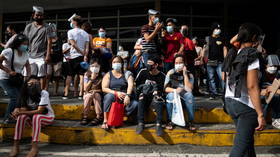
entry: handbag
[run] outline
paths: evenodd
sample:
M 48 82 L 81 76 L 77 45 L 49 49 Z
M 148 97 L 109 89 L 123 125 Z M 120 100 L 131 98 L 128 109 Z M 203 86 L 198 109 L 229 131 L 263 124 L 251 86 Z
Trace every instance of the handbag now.
M 119 101 L 116 91 L 115 93 L 115 102 L 112 103 L 108 118 L 107 125 L 108 123 L 108 126 L 118 127 L 123 125 L 124 109 L 124 104 Z
M 175 92 L 177 91 L 172 92 L 174 93 L 173 105 L 172 112 L 172 116 L 171 121 L 175 124 L 180 126 L 184 126 L 186 125 L 185 122 L 183 110 L 181 101 L 180 96 L 180 95 Z
M 16 75 L 12 76 L 11 74 L 9 77 L 9 84 L 14 87 L 21 87 L 23 83 L 24 79 L 22 75 L 20 73 L 16 73 Z M 15 71 L 14 66 L 14 51 L 12 51 L 11 66 L 11 70 L 14 71 Z

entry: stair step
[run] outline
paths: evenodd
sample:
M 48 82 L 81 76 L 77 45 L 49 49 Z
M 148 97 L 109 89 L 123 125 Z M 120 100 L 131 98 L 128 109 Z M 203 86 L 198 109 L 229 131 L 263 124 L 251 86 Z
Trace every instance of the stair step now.
M 78 121 L 64 120 L 55 120 L 55 122 L 52 126 L 48 126 L 42 129 L 42 133 L 40 134 L 40 138 L 42 142 L 47 142 L 61 144 L 127 144 L 131 145 L 154 144 L 189 144 L 211 146 L 231 146 L 235 133 L 233 124 L 197 124 L 199 129 L 195 132 L 191 132 L 181 127 L 177 127 L 173 130 L 169 130 L 165 129 L 163 137 L 158 137 L 155 132 L 153 124 L 147 124 L 145 131 L 140 135 L 135 134 L 135 125 L 131 125 L 127 124 L 123 127 L 112 129 L 108 132 L 100 128 L 100 126 L 93 127 L 89 126 L 81 126 Z M 261 146 L 265 146 L 280 145 L 280 130 L 273 129 L 271 126 L 268 126 L 266 130 L 260 132 L 256 132 L 255 137 L 255 144 Z M 14 132 L 14 124 L 0 124 L 0 140 L 11 140 L 13 136 Z M 24 132 L 24 139 L 30 137 L 31 133 L 31 129 L 27 127 L 27 131 Z
M 216 107 L 214 105 L 212 106 L 200 107 L 196 108 L 195 113 L 195 123 L 232 123 L 232 121 L 230 117 L 226 114 L 220 106 Z M 65 120 L 80 120 L 83 107 L 83 104 L 53 104 L 52 106 L 56 115 L 56 119 Z M 154 112 L 150 111 L 145 115 L 145 121 L 149 122 L 153 122 L 155 119 L 156 115 Z M 7 104 L 2 103 L 1 105 L 0 103 L 0 116 L 3 116 Z M 165 121 L 167 116 L 165 108 L 164 107 L 163 114 L 163 120 Z M 88 118 L 94 118 L 92 117 L 96 115 L 95 114 L 92 110 L 90 113 L 91 116 Z M 128 117 L 128 121 L 133 122 L 131 121 L 136 121 Z M 187 113 L 185 111 L 185 117 L 187 117 Z M 127 118 L 124 119 L 127 120 Z

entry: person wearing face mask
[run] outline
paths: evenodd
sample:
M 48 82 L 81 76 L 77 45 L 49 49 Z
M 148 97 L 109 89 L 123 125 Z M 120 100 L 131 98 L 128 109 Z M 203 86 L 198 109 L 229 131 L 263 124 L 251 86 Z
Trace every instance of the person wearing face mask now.
M 102 60 L 103 60 L 101 64 L 103 72 L 108 72 L 110 69 L 110 61 L 112 58 L 112 39 L 108 37 L 106 37 L 106 29 L 104 27 L 100 27 L 98 31 L 98 37 L 95 37 L 92 41 L 94 49 L 93 58 L 102 58 Z
M 7 30 L 6 28 L 7 34 L 9 37 L 8 42 L 7 40 L 6 44 L 2 43 L 0 43 L 0 47 L 6 48 L 5 49 L 10 47 L 13 41 L 18 33 L 17 27 L 16 26 L 11 24 L 12 25 L 7 26 Z
M 129 116 L 136 109 L 137 105 L 137 101 L 134 100 L 133 88 L 134 86 L 134 79 L 131 72 L 129 71 L 124 71 L 123 68 L 124 63 L 122 58 L 119 56 L 114 56 L 112 60 L 112 70 L 105 74 L 102 80 L 102 91 L 105 93 L 103 101 L 104 107 L 103 105 L 104 119 L 101 128 L 107 131 L 109 128 L 108 123 L 107 125 L 109 111 L 110 111 L 112 103 L 116 100 L 115 95 L 117 96 L 121 103 L 123 103 L 125 107 L 125 114 Z
M 51 58 L 52 38 L 55 37 L 51 29 L 48 24 L 44 22 L 44 9 L 41 7 L 37 6 L 33 6 L 33 10 L 32 17 L 33 22 L 27 25 L 24 30 L 23 34 L 27 36 L 29 40 L 29 62 L 31 66 L 31 71 L 32 75 L 35 75 L 39 77 L 41 82 L 41 87 L 42 89 L 46 89 L 46 83 L 47 65 L 45 65 L 51 61 Z M 26 72 L 24 74 L 26 77 Z
M 46 126 L 52 124 L 54 120 L 55 115 L 50 103 L 49 94 L 46 90 L 41 90 L 39 79 L 35 76 L 31 76 L 23 85 L 21 91 L 19 100 L 20 104 L 14 111 L 11 115 L 11 117 L 17 120 L 15 128 L 14 141 L 13 146 L 10 153 L 10 156 L 15 157 L 20 153 L 20 141 L 22 137 L 25 127 L 28 123 L 32 128 L 32 143 L 31 150 L 28 152 L 27 157 L 36 157 L 39 153 L 38 143 L 40 138 L 41 129 L 42 126 Z
M 69 52 L 70 56 L 69 55 L 67 74 L 66 83 L 63 96 L 62 95 L 62 99 L 68 99 L 69 94 L 69 90 L 72 79 L 75 78 L 74 81 L 74 98 L 78 97 L 78 99 L 82 99 L 84 90 L 83 89 L 84 74 L 86 70 L 82 68 L 81 63 L 83 62 L 87 62 L 88 60 L 87 55 L 88 57 L 89 47 L 89 37 L 88 33 L 84 31 L 81 27 L 83 23 L 82 17 L 78 15 L 75 14 L 67 20 L 70 22 L 70 26 L 72 29 L 67 32 L 68 39 L 70 43 L 71 47 Z
M 147 64 L 147 68 L 141 70 L 138 74 L 135 80 L 137 89 L 138 101 L 139 101 L 138 108 L 138 124 L 136 128 L 136 133 L 140 135 L 143 131 L 145 126 L 144 119 L 145 111 L 146 113 L 150 106 L 157 114 L 156 121 L 156 125 L 155 129 L 158 136 L 162 136 L 163 134 L 162 123 L 162 108 L 164 104 L 163 93 L 164 95 L 163 87 L 164 83 L 165 75 L 164 73 L 158 70 L 159 65 L 161 62 L 160 56 L 156 55 L 151 55 L 148 59 Z
M 23 68 L 26 67 L 28 74 L 29 77 L 30 73 L 30 67 L 28 59 L 29 59 L 28 54 L 28 39 L 25 35 L 21 34 L 18 34 L 13 41 L 11 48 L 6 48 L 8 49 L 3 50 L 0 56 L 0 86 L 7 92 L 10 99 L 4 118 L 4 123 L 9 123 L 11 119 L 10 120 L 9 116 L 11 113 L 19 104 L 17 103 L 17 99 L 19 96 L 20 91 L 22 83 L 23 83 L 22 76 Z M 15 83 L 11 82 L 11 77 L 16 77 L 16 79 L 21 80 L 22 80 L 22 82 L 19 82 L 16 86 Z
M 94 126 L 100 124 L 103 120 L 102 110 L 101 107 L 102 93 L 101 84 L 102 80 L 102 76 L 100 68 L 100 61 L 97 59 L 92 59 L 90 65 L 90 67 L 84 76 L 84 87 L 85 91 L 84 98 L 84 103 L 83 116 L 81 122 L 82 125 L 85 125 L 89 123 L 89 114 L 91 105 L 94 105 L 96 116 L 89 124 Z
M 184 50 L 183 38 L 182 34 L 178 31 L 177 26 L 177 20 L 173 18 L 168 18 L 166 21 L 167 25 L 166 28 L 166 32 L 164 32 L 162 33 L 163 39 L 163 43 L 165 44 L 164 57 L 164 70 L 166 73 L 171 69 L 173 68 L 173 64 L 174 56 L 177 54 L 183 54 Z
M 181 100 L 186 107 L 186 108 L 188 115 L 188 122 L 186 126 L 187 129 L 191 131 L 195 131 L 196 129 L 197 128 L 193 125 L 194 117 L 194 107 L 195 103 L 194 101 L 194 97 L 192 93 L 194 78 L 192 74 L 188 71 L 186 65 L 185 66 L 184 56 L 179 54 L 175 56 L 174 62 L 175 64 L 174 69 L 172 69 L 167 73 L 164 84 L 165 92 L 168 93 L 166 98 L 167 104 L 166 103 L 167 108 L 168 122 L 166 128 L 171 130 L 173 129 L 173 125 L 171 121 L 173 104 L 174 95 L 174 91 L 179 94 L 182 98 L 182 100 Z
M 276 90 L 276 91 L 271 100 L 268 104 L 266 101 L 266 99 L 270 94 L 272 91 L 273 93 L 273 82 L 276 80 L 280 80 L 280 74 L 278 70 L 280 66 L 280 62 L 278 56 L 273 54 L 274 55 L 268 55 L 266 61 L 267 65 L 266 66 L 266 70 L 262 73 L 261 90 L 261 96 L 262 104 L 264 109 L 264 113 L 267 113 L 270 107 L 272 110 L 272 126 L 273 126 L 278 129 L 280 129 L 280 109 L 279 105 L 280 99 L 280 89 Z
M 49 87 L 49 82 L 52 78 L 53 75 L 54 86 L 54 90 L 53 95 L 56 96 L 58 95 L 59 83 L 60 78 L 62 69 L 62 62 L 63 58 L 62 47 L 62 43 L 61 39 L 57 36 L 57 32 L 56 25 L 54 24 L 49 24 L 51 28 L 54 38 L 52 38 L 52 43 L 51 54 L 50 56 L 51 60 L 47 65 L 47 74 L 46 87 L 47 91 Z
M 217 23 L 213 23 L 211 28 L 212 32 L 211 36 L 208 37 L 208 41 L 209 40 L 207 48 L 208 48 L 208 55 L 207 70 L 209 81 L 210 98 L 208 99 L 212 100 L 215 99 L 218 95 L 217 83 L 215 77 L 216 73 L 217 74 L 219 81 L 218 83 L 220 84 L 222 90 L 220 91 L 223 91 L 224 87 L 224 83 L 222 80 L 222 64 L 227 54 L 227 48 L 225 45 L 225 41 L 222 39 L 221 34 L 221 26 Z
M 160 21 L 159 17 L 160 15 L 159 11 L 153 10 L 154 9 L 149 9 L 148 12 L 148 20 L 149 20 L 148 24 L 142 26 L 141 28 L 142 46 L 143 47 L 142 51 L 143 61 L 144 59 L 144 64 L 147 65 L 147 61 L 149 56 L 153 54 L 163 55 L 162 54 L 159 41 L 160 39 L 160 33 L 163 25 Z
M 255 157 L 256 155 L 254 147 L 254 135 L 255 131 L 260 131 L 265 129 L 266 122 L 264 117 L 264 113 L 262 108 L 260 96 L 259 78 L 260 68 L 260 56 L 256 48 L 259 42 L 258 40 L 262 33 L 260 27 L 254 24 L 250 23 L 243 23 L 239 28 L 237 40 L 240 44 L 240 49 L 233 55 L 228 55 L 226 60 L 228 61 L 223 64 L 227 64 L 224 69 L 226 76 L 225 107 L 226 110 L 233 120 L 236 127 L 236 135 L 234 140 L 234 144 L 230 153 L 229 157 Z

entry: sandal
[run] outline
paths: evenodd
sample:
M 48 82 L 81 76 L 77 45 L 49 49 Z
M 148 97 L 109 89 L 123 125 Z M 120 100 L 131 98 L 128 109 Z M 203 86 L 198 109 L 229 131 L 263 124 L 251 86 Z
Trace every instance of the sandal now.
M 197 129 L 192 122 L 189 122 L 186 126 L 189 131 L 196 131 Z
M 174 123 L 171 122 L 167 123 L 167 124 L 165 128 L 169 130 L 173 130 L 174 125 L 172 124 Z
M 82 125 L 87 125 L 88 123 L 88 118 L 87 117 L 83 117 L 80 123 Z
M 103 122 L 102 126 L 100 127 L 106 131 L 110 130 L 109 129 L 108 124 L 107 126 L 107 122 Z
M 90 125 L 95 126 L 100 124 L 103 120 L 102 118 L 94 118 L 90 123 Z

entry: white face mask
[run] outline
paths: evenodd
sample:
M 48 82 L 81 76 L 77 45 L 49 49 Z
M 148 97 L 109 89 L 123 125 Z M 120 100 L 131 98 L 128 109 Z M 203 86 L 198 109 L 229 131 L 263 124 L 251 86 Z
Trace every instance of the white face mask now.
M 175 64 L 175 71 L 179 71 L 183 70 L 184 66 L 184 64 Z
M 112 69 L 115 70 L 120 71 L 122 67 L 122 64 L 120 63 L 113 63 L 112 65 Z
M 277 71 L 277 67 L 267 67 L 267 72 L 271 74 L 275 74 Z
M 100 69 L 99 67 L 90 67 L 90 71 L 93 73 L 99 73 Z
M 221 33 L 221 29 L 215 29 L 213 32 L 214 35 L 219 35 Z

